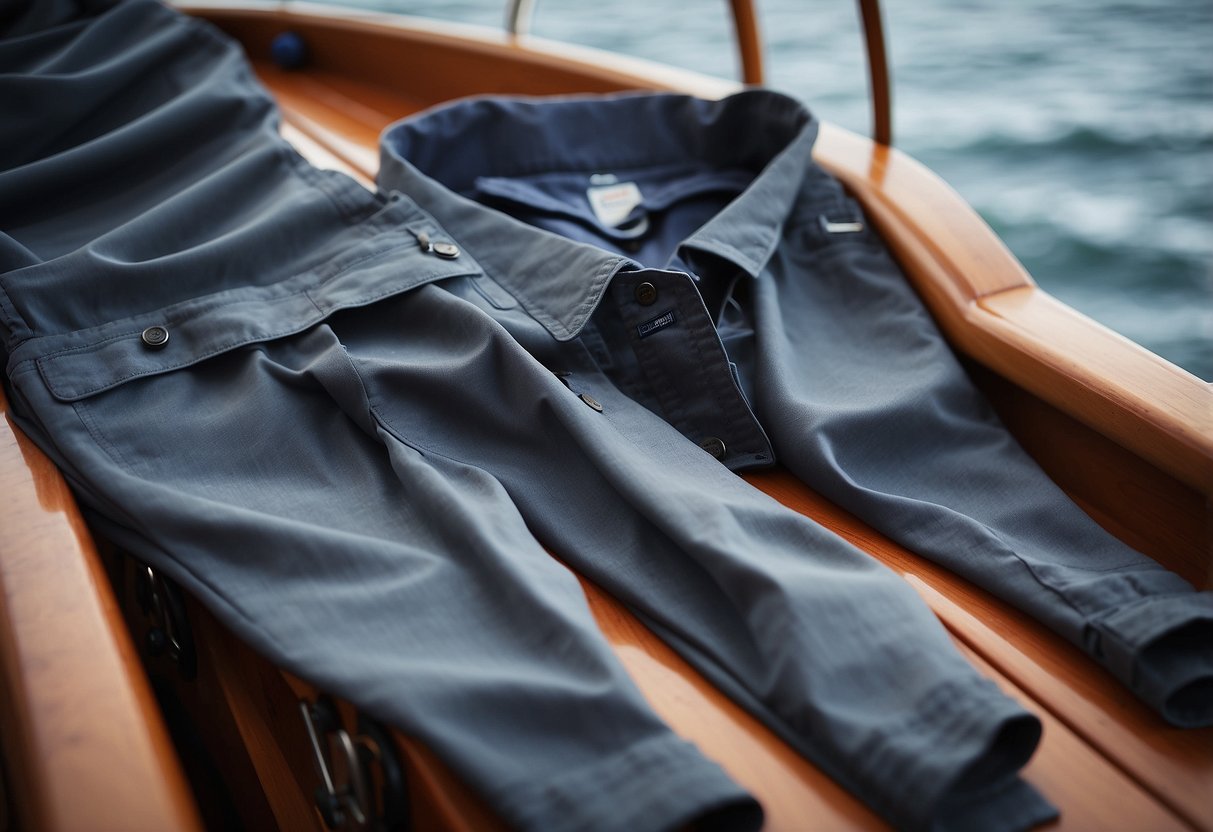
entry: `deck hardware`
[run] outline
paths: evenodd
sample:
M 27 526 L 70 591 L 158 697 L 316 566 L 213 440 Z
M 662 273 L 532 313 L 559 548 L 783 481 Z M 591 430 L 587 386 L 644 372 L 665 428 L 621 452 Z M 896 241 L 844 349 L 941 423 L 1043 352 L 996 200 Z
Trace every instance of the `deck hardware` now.
M 300 709 L 311 746 L 314 766 L 321 779 L 321 784 L 314 792 L 316 806 L 327 828 L 335 830 L 368 830 L 370 801 L 368 781 L 362 759 L 349 733 L 341 724 L 336 708 L 331 699 L 322 696 L 314 704 L 301 699 Z
M 359 756 L 367 772 L 376 772 L 378 776 L 369 778 L 374 787 L 370 806 L 373 830 L 385 832 L 407 832 L 411 827 L 411 811 L 405 769 L 390 734 L 381 724 L 360 713 L 357 722 L 355 740 Z
M 175 664 L 184 679 L 189 680 L 195 678 L 197 666 L 196 653 L 181 592 L 172 581 L 160 575 L 152 567 L 144 566 L 136 575 L 136 595 L 142 611 L 151 619 L 145 644 L 148 654 L 154 657 L 166 654 Z

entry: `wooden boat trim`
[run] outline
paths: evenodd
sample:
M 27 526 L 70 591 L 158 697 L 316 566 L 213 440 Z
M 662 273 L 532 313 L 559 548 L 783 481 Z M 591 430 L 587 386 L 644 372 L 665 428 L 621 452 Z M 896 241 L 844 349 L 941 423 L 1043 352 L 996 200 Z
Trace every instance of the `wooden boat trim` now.
M 51 462 L 11 423 L 6 399 L 0 391 L 0 494 L 0 642 L 0 731 L 10 794 L 16 798 L 17 828 L 52 831 L 66 830 L 195 830 L 200 828 L 193 800 L 93 543 L 63 478 Z
M 516 36 L 481 26 L 300 1 L 285 6 L 273 0 L 192 0 L 177 5 L 185 13 L 208 19 L 219 17 L 230 23 L 272 24 L 252 46 L 252 53 L 268 60 L 269 39 L 288 26 L 304 35 L 321 31 L 328 33 L 329 43 L 312 43 L 312 56 L 346 75 L 389 84 L 399 70 L 440 50 L 454 50 L 469 61 L 468 68 L 444 67 L 451 73 L 438 76 L 430 65 L 427 79 L 435 92 L 426 105 L 453 97 L 448 90 L 489 84 L 507 90 L 520 77 L 528 78 L 532 86 L 549 87 L 553 93 L 566 89 L 570 75 L 584 82 L 585 90 L 676 89 L 713 99 L 741 89 L 738 83 L 647 60 L 530 35 Z M 481 59 L 502 67 L 515 64 L 519 69 L 503 76 L 486 78 L 475 73 Z M 353 35 L 363 47 L 355 52 L 339 48 Z M 403 48 L 404 44 L 423 50 L 419 55 Z

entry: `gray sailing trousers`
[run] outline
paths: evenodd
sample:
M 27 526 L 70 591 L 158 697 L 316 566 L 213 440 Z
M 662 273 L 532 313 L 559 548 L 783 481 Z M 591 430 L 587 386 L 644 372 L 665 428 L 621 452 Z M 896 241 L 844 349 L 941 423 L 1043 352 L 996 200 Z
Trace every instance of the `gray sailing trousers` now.
M 427 184 L 369 195 L 348 178 L 312 169 L 276 136 L 276 114 L 233 44 L 206 27 L 146 1 L 78 13 L 49 3 L 9 23 L 0 44 L 0 101 L 14 116 L 0 138 L 0 316 L 10 396 L 18 423 L 61 467 L 95 526 L 183 585 L 253 646 L 275 662 L 426 742 L 515 827 L 530 829 L 671 829 L 689 823 L 751 830 L 762 818 L 754 801 L 650 712 L 596 629 L 576 580 L 543 550 L 540 541 L 618 598 L 714 681 L 900 828 L 1019 830 L 1054 814 L 1017 775 L 1038 741 L 1040 724 L 973 671 L 920 600 L 900 579 L 843 541 L 749 487 L 643 400 L 646 387 L 603 367 L 603 353 L 534 303 L 522 281 L 553 273 L 610 289 L 617 314 L 646 281 L 679 298 L 678 321 L 694 321 L 690 277 L 545 234 L 506 260 L 518 222 L 492 229 L 458 212 L 474 204 Z M 549 311 L 563 298 L 556 282 L 541 300 Z M 702 351 L 721 339 L 700 327 Z

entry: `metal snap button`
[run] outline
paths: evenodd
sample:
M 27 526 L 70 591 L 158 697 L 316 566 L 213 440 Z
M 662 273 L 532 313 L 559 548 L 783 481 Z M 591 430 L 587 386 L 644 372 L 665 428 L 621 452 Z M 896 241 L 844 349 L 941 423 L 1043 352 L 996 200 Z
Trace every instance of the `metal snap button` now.
M 603 405 L 587 393 L 583 393 L 578 396 L 584 403 L 597 412 L 603 412 Z
M 725 457 L 727 450 L 725 443 L 720 439 L 715 437 L 707 437 L 699 443 L 701 448 L 718 460 L 722 460 Z
M 145 329 L 141 334 L 141 341 L 147 348 L 154 349 L 159 349 L 164 347 L 167 343 L 169 339 L 169 332 L 164 326 L 152 326 Z
M 457 258 L 460 254 L 460 249 L 454 244 L 447 242 L 432 243 L 432 251 L 439 256 L 449 259 Z
M 658 291 L 652 283 L 644 282 L 639 284 L 635 287 L 634 294 L 636 301 L 644 306 L 652 305 L 656 300 L 658 296 Z

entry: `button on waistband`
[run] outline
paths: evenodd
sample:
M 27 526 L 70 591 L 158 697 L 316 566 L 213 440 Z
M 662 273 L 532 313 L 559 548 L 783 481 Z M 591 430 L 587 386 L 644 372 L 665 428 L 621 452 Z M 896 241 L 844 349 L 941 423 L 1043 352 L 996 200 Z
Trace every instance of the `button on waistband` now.
M 169 332 L 164 326 L 151 326 L 142 331 L 140 338 L 143 344 L 150 349 L 159 349 L 164 347 L 167 343 L 169 339 Z

